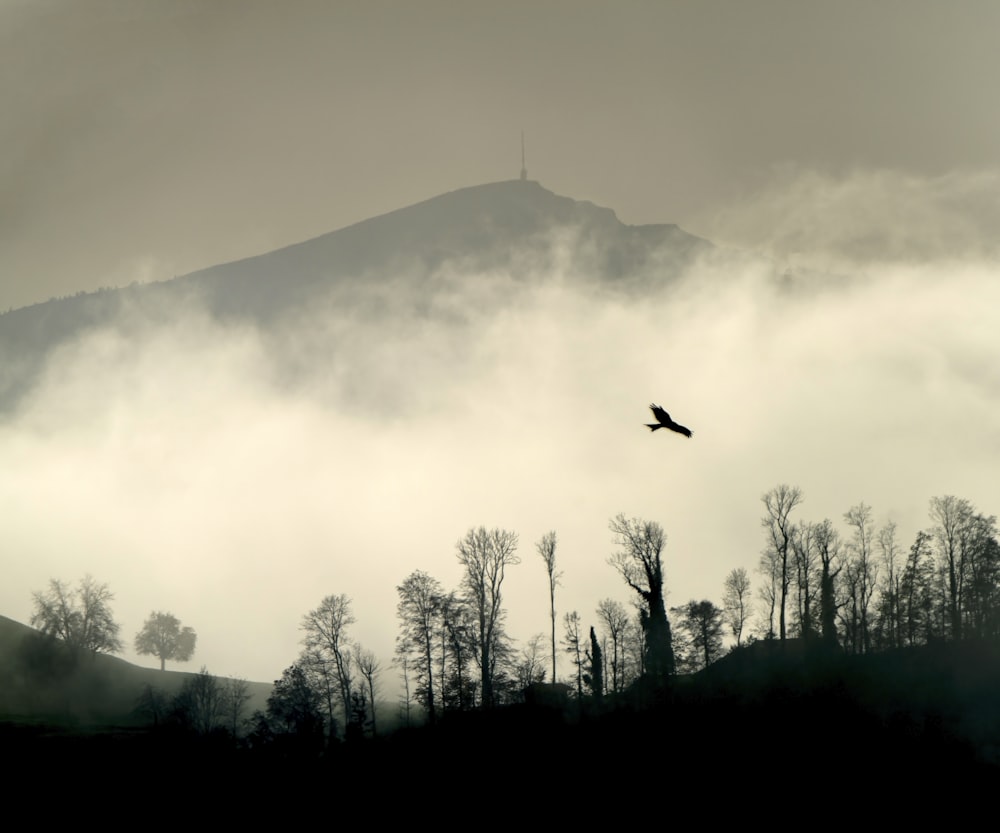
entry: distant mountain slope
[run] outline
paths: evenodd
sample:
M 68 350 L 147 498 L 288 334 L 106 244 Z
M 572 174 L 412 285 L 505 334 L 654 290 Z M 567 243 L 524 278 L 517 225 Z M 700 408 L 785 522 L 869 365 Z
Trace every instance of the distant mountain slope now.
M 334 294 L 339 307 L 350 307 L 374 288 L 405 286 L 410 292 L 397 308 L 408 309 L 442 289 L 427 280 L 442 272 L 470 275 L 504 271 L 516 280 L 556 273 L 572 281 L 608 283 L 632 292 L 666 285 L 698 256 L 712 249 L 710 244 L 671 225 L 627 226 L 610 209 L 556 195 L 535 182 L 513 180 L 457 190 L 282 249 L 201 270 L 169 281 L 105 290 L 50 301 L 0 315 L 0 410 L 9 409 L 30 387 L 52 351 L 87 330 L 117 321 L 126 309 L 135 327 L 167 322 L 193 300 L 218 321 L 244 321 L 266 328 Z

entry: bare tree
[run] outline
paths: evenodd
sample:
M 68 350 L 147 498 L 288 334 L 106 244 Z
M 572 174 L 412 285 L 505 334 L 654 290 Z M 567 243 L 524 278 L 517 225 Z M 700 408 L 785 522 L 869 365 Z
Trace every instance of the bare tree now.
M 907 557 L 900 581 L 901 628 L 903 640 L 907 645 L 915 645 L 929 640 L 932 635 L 931 611 L 932 603 L 931 585 L 933 581 L 934 570 L 931 535 L 928 531 L 919 531 Z
M 902 646 L 900 622 L 900 578 L 897 568 L 898 546 L 896 540 L 896 523 L 891 521 L 879 530 L 877 539 L 882 557 L 883 575 L 884 579 L 879 598 L 878 632 L 880 632 L 882 645 L 888 649 Z
M 157 656 L 161 662 L 161 671 L 165 669 L 166 659 L 181 662 L 189 661 L 194 652 L 197 638 L 194 629 L 186 626 L 182 627 L 179 619 L 172 614 L 165 612 L 153 611 L 135 637 L 135 649 L 139 654 Z
M 815 627 L 813 611 L 815 568 L 817 559 L 812 524 L 805 523 L 794 526 L 791 542 L 795 575 L 796 605 L 796 614 L 795 618 L 800 637 L 809 639 L 815 636 L 817 631 Z
M 522 692 L 532 684 L 544 682 L 546 671 L 543 665 L 543 650 L 542 646 L 545 636 L 540 633 L 531 637 L 519 655 L 514 670 L 515 680 L 518 690 Z
M 727 576 L 724 583 L 724 594 L 723 601 L 725 621 L 729 626 L 736 641 L 737 646 L 741 646 L 741 638 L 744 627 L 750 615 L 751 589 L 751 583 L 747 571 L 743 568 L 735 568 Z
M 366 684 L 370 714 L 371 733 L 374 738 L 377 734 L 376 705 L 376 695 L 378 688 L 377 676 L 381 670 L 381 665 L 371 650 L 364 648 L 357 642 L 353 647 L 353 657 L 358 670 Z
M 475 652 L 473 614 L 465 599 L 451 591 L 442 599 L 441 658 L 439 677 L 441 684 L 441 702 L 443 708 L 462 710 L 473 707 L 475 703 L 475 685 L 466 672 L 471 662 L 471 654 Z
M 488 530 L 481 527 L 471 530 L 457 543 L 458 558 L 464 569 L 462 585 L 473 614 L 473 637 L 481 673 L 481 702 L 487 709 L 494 705 L 494 681 L 498 661 L 504 653 L 506 637 L 503 626 L 504 612 L 502 605 L 501 588 L 507 567 L 519 563 L 520 559 L 517 555 L 518 536 L 514 532 L 498 529 Z
M 834 562 L 839 562 L 840 550 L 840 542 L 838 534 L 829 519 L 825 519 L 821 522 L 813 525 L 813 537 L 821 566 L 820 589 L 820 631 L 823 644 L 834 649 L 838 644 L 836 625 L 837 602 L 836 598 L 836 580 L 842 568 L 840 564 L 834 567 Z
M 351 599 L 345 594 L 326 596 L 318 607 L 305 615 L 300 626 L 305 633 L 304 638 L 303 665 L 320 678 L 335 684 L 346 726 L 351 714 L 351 697 L 353 686 L 352 651 L 346 632 L 355 621 L 351 609 Z
M 803 499 L 799 488 L 781 484 L 763 495 L 761 499 L 765 506 L 766 514 L 762 521 L 762 525 L 768 532 L 768 545 L 776 554 L 780 572 L 779 599 L 779 637 L 783 642 L 786 638 L 786 611 L 788 591 L 790 583 L 790 575 L 788 559 L 793 526 L 789 518 L 791 512 Z
M 675 667 L 671 633 L 664 601 L 664 582 L 661 555 L 667 538 L 659 524 L 634 518 L 627 520 L 622 513 L 610 521 L 610 529 L 619 548 L 609 559 L 609 564 L 616 569 L 625 581 L 640 597 L 645 605 L 640 611 L 640 620 L 646 636 L 646 672 L 655 678 L 662 679 L 674 673 Z
M 75 590 L 65 583 L 54 579 L 50 581 L 48 591 L 33 593 L 34 611 L 30 621 L 31 625 L 45 634 L 59 639 L 72 649 L 88 651 L 95 653 L 118 653 L 123 649 L 119 637 L 120 627 L 113 617 L 110 604 L 114 597 L 107 584 L 97 582 L 90 575 L 86 575 Z
M 206 735 L 219 725 L 224 715 L 223 691 L 217 678 L 208 672 L 204 665 L 198 673 L 190 676 L 185 682 L 175 700 L 175 708 L 198 734 Z
M 848 510 L 844 515 L 844 520 L 855 530 L 849 545 L 852 555 L 848 563 L 846 576 L 854 651 L 867 653 L 871 651 L 871 629 L 869 619 L 872 598 L 875 592 L 878 572 L 878 567 L 873 558 L 872 547 L 874 532 L 871 507 L 862 502 Z
M 544 535 L 540 541 L 536 544 L 536 548 L 542 558 L 546 568 L 549 585 L 551 620 L 551 637 L 552 683 L 557 682 L 556 653 L 556 628 L 555 589 L 561 574 L 556 571 L 556 560 L 555 556 L 556 542 L 556 534 L 553 530 Z
M 781 568 L 779 553 L 772 547 L 767 545 L 761 554 L 758 564 L 757 571 L 763 579 L 762 583 L 758 586 L 758 594 L 762 609 L 757 628 L 758 636 L 771 640 L 776 638 L 775 617 L 780 597 Z
M 245 709 L 251 698 L 248 681 L 241 678 L 230 678 L 221 683 L 221 712 L 225 720 L 228 729 L 234 738 L 239 736 L 241 726 Z
M 411 715 L 413 699 L 411 693 L 411 689 L 409 669 L 409 657 L 404 653 L 397 656 L 395 664 L 400 668 L 400 678 L 403 687 L 402 698 L 400 702 L 399 712 L 405 726 L 411 726 Z
M 565 613 L 563 618 L 564 632 L 563 643 L 565 651 L 570 654 L 572 664 L 576 670 L 576 688 L 578 697 L 583 697 L 584 650 L 581 639 L 581 619 L 577 611 Z
M 1000 611 L 997 606 L 1000 599 L 1000 544 L 997 540 L 996 516 L 984 516 L 977 513 L 971 519 L 968 532 L 963 541 L 963 559 L 967 564 L 963 603 L 964 615 L 963 631 L 967 637 L 983 639 L 996 637 L 1000 630 Z
M 397 641 L 398 651 L 401 655 L 415 657 L 414 667 L 416 680 L 415 697 L 426 709 L 428 721 L 434 725 L 436 718 L 436 707 L 434 689 L 434 654 L 436 637 L 441 628 L 441 622 L 444 593 L 440 583 L 425 572 L 417 570 L 396 587 L 398 595 L 397 614 L 401 624 L 401 632 Z
M 611 643 L 611 655 L 609 659 L 605 653 L 605 661 L 609 663 L 610 671 L 610 681 L 611 692 L 621 692 L 625 686 L 625 640 L 629 623 L 629 617 L 624 605 L 617 601 L 607 598 L 600 601 L 597 610 L 597 615 L 604 626 L 605 632 Z
M 968 528 L 974 512 L 971 504 L 967 500 L 948 495 L 932 498 L 930 504 L 930 515 L 935 525 L 933 532 L 940 560 L 946 569 L 947 583 L 947 601 L 951 638 L 956 640 L 962 637 L 962 598 L 964 587 L 966 563 L 964 557 L 963 541 L 967 534 Z

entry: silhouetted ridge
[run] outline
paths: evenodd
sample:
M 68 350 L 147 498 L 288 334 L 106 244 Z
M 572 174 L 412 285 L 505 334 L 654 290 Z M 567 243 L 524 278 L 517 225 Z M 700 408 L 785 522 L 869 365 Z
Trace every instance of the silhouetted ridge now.
M 529 265 L 541 272 L 557 264 L 567 265 L 577 274 L 613 280 L 641 273 L 655 255 L 667 250 L 681 259 L 677 264 L 665 263 L 660 277 L 673 277 L 674 268 L 708 245 L 672 225 L 625 226 L 612 210 L 554 194 L 533 181 L 514 180 L 460 189 L 276 251 L 200 270 L 182 279 L 211 289 L 213 308 L 219 313 L 233 312 L 231 291 L 240 288 L 248 305 L 239 311 L 260 315 L 265 309 L 252 310 L 253 299 L 262 292 L 269 310 L 317 287 L 341 284 L 344 280 L 375 280 L 400 277 L 416 282 L 451 261 L 467 273 Z

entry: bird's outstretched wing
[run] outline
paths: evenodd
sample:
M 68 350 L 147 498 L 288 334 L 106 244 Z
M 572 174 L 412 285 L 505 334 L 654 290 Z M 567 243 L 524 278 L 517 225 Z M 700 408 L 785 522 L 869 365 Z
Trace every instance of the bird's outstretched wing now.
M 691 430 L 673 421 L 668 413 L 663 408 L 653 403 L 650 407 L 653 414 L 657 420 L 659 424 L 646 424 L 653 431 L 664 427 L 690 438 L 694 434 Z
M 655 404 L 651 404 L 650 408 L 654 416 L 661 425 L 668 426 L 672 423 L 672 421 L 668 413 L 661 407 Z

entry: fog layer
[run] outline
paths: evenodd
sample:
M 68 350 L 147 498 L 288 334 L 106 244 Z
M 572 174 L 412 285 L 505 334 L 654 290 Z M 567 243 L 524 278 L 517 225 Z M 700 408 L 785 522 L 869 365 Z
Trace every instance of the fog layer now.
M 896 241 L 930 239 L 917 204 L 933 208 L 938 182 L 913 183 L 913 222 L 865 258 L 838 234 L 883 188 L 884 173 L 815 188 L 816 175 L 786 179 L 784 190 L 766 194 L 778 240 L 797 217 L 796 251 L 815 252 L 839 271 L 821 276 L 733 251 L 709 255 L 677 282 L 631 294 L 611 290 L 568 271 L 468 274 L 452 264 L 435 277 L 436 294 L 413 296 L 404 273 L 348 304 L 342 296 L 321 297 L 270 331 L 215 322 L 191 300 L 150 326 L 125 314 L 116 326 L 87 333 L 52 357 L 34 391 L 0 427 L 0 504 L 6 508 L 6 577 L 0 590 L 0 612 L 25 622 L 31 615 L 31 594 L 54 577 L 72 581 L 89 572 L 111 586 L 127 642 L 151 610 L 170 610 L 200 635 L 192 667 L 259 680 L 275 679 L 299 652 L 299 618 L 328 594 L 346 593 L 354 599 L 355 635 L 389 664 L 396 632 L 396 585 L 417 568 L 457 587 L 455 544 L 471 526 L 505 527 L 520 534 L 522 563 L 507 574 L 510 631 L 521 640 L 548 627 L 548 579 L 533 544 L 551 529 L 558 533 L 559 613 L 577 609 L 588 625 L 600 598 L 631 599 L 606 560 L 613 549 L 607 521 L 618 512 L 658 521 L 669 536 L 664 556 L 670 604 L 720 596 L 724 575 L 734 567 L 755 568 L 763 541 L 760 496 L 781 481 L 803 488 L 800 520 L 834 519 L 861 499 L 874 507 L 877 522 L 896 520 L 904 547 L 925 526 L 931 496 L 957 493 L 991 515 L 1000 502 L 996 473 L 1000 436 L 996 263 L 974 233 L 937 226 L 951 241 L 928 256 Z M 693 439 L 646 429 L 651 401 L 694 430 Z M 732 214 L 715 219 L 733 243 L 762 217 Z

